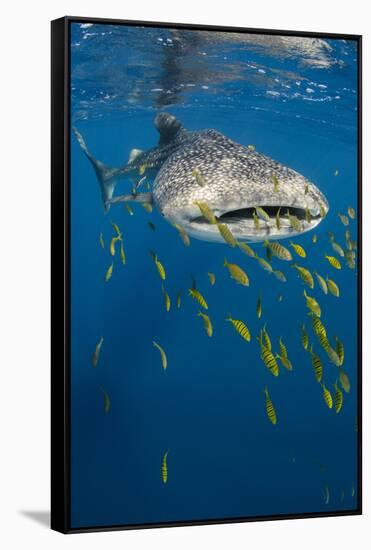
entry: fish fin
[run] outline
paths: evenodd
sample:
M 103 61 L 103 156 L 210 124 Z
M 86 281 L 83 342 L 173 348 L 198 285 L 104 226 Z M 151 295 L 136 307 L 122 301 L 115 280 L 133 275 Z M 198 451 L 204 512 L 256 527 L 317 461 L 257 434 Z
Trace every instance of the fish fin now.
M 105 213 L 109 212 L 110 204 L 110 200 L 112 199 L 115 187 L 120 174 L 120 169 L 107 166 L 100 161 L 94 158 L 88 149 L 84 139 L 77 129 L 73 127 L 73 131 L 78 142 L 82 150 L 91 163 L 94 169 L 100 186 L 102 199 Z
M 154 120 L 154 124 L 156 128 L 160 135 L 159 146 L 163 146 L 167 145 L 176 138 L 179 132 L 184 131 L 182 125 L 179 120 L 176 119 L 176 117 L 168 113 L 158 113 Z
M 133 162 L 143 153 L 143 151 L 139 149 L 134 148 L 130 151 L 127 163 L 129 164 Z
M 146 203 L 153 204 L 153 196 L 151 192 L 144 192 L 146 193 L 141 193 L 129 194 L 121 195 L 107 200 L 106 203 L 108 205 L 124 202 L 129 202 Z

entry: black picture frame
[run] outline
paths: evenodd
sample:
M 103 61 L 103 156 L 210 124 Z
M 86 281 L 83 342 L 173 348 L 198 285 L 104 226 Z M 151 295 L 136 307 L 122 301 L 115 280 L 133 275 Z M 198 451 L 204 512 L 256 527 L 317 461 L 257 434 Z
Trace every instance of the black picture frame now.
M 178 526 L 220 524 L 287 519 L 296 519 L 356 515 L 362 514 L 362 39 L 362 35 L 260 29 L 161 22 L 139 21 L 67 16 L 51 21 L 51 528 L 62 533 L 76 533 Z M 359 246 L 358 263 L 358 320 L 357 327 L 358 349 L 358 476 L 357 507 L 351 511 L 286 514 L 273 516 L 243 517 L 194 521 L 181 521 L 128 525 L 115 525 L 98 527 L 72 528 L 70 520 L 70 429 L 71 425 L 70 410 L 70 224 L 70 26 L 72 22 L 111 24 L 119 25 L 228 32 L 354 40 L 358 45 L 358 239 Z

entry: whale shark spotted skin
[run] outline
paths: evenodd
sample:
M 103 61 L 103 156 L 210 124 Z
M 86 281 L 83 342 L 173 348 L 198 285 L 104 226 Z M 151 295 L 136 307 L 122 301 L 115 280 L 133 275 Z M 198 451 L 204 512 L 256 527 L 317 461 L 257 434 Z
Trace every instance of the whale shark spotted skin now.
M 92 156 L 79 132 L 73 130 L 82 149 L 94 167 L 100 186 L 105 212 L 115 203 L 132 202 L 152 203 L 169 223 L 181 225 L 187 233 L 195 238 L 211 242 L 224 242 L 217 226 L 208 222 L 202 215 L 196 203 L 206 203 L 214 213 L 219 222 L 226 224 L 235 238 L 241 241 L 257 242 L 266 240 L 287 238 L 311 230 L 320 223 L 329 210 L 328 202 L 320 190 L 299 173 L 250 148 L 233 141 L 216 130 L 187 131 L 173 115 L 161 113 L 156 116 L 154 123 L 160 135 L 159 144 L 155 147 L 143 152 L 134 150 L 127 164 L 119 168 L 109 168 Z M 116 184 L 121 178 L 137 176 L 144 172 L 154 178 L 152 192 L 114 196 Z M 254 220 L 256 206 L 262 207 L 269 216 L 269 220 Z M 302 227 L 301 231 L 292 227 L 287 212 L 298 218 Z M 202 178 L 194 177 L 196 171 Z M 277 224 L 277 213 L 281 223 Z

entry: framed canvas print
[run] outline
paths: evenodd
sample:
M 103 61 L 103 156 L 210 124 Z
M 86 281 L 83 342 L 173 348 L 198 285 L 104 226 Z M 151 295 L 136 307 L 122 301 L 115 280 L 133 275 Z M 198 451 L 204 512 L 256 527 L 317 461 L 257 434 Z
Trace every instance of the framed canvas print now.
M 69 532 L 359 514 L 361 509 L 361 38 L 357 36 L 67 17 L 52 22 L 52 529 Z

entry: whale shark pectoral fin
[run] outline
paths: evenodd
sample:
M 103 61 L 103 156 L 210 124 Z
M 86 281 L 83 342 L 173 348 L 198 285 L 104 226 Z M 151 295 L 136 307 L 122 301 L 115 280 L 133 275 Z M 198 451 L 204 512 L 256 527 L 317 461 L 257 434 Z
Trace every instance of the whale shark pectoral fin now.
M 168 113 L 159 113 L 154 120 L 154 124 L 156 128 L 160 135 L 159 146 L 164 146 L 168 144 L 175 139 L 179 131 L 183 129 L 182 125 L 178 119 L 174 116 Z
M 94 158 L 88 149 L 84 139 L 77 129 L 73 127 L 73 131 L 82 150 L 91 163 L 94 169 L 100 186 L 102 199 L 104 207 L 105 213 L 107 213 L 110 207 L 110 201 L 113 196 L 114 190 L 121 172 L 120 169 L 118 169 L 107 166 L 100 161 Z
M 153 202 L 153 196 L 151 192 L 146 193 L 128 194 L 118 196 L 110 199 L 107 201 L 108 205 L 124 202 L 128 202 L 147 203 L 152 204 Z

